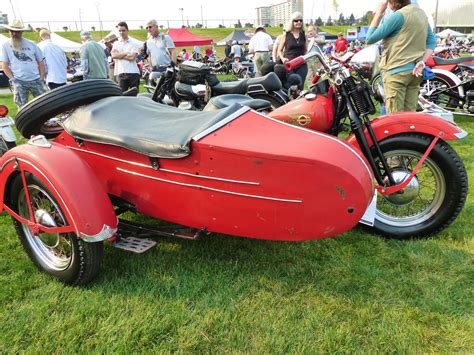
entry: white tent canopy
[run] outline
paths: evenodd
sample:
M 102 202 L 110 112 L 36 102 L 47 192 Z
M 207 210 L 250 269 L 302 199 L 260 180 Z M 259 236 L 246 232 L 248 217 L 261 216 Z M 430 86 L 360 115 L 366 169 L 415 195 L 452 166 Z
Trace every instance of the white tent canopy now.
M 72 52 L 79 51 L 82 45 L 82 44 L 72 41 L 61 36 L 55 33 L 50 33 L 52 43 L 53 43 L 57 45 L 66 52 Z
M 0 45 L 1 45 L 5 42 L 9 40 L 11 38 L 4 36 L 6 35 L 0 34 Z
M 441 38 L 445 38 L 449 33 L 451 36 L 452 37 L 462 37 L 467 35 L 450 29 L 446 29 L 436 34 L 436 36 L 440 37 Z

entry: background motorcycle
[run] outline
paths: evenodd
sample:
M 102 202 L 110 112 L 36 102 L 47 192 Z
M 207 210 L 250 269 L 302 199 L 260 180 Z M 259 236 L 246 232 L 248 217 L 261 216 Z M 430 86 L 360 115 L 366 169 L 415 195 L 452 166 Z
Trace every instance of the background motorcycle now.
M 154 101 L 160 102 L 176 106 L 185 109 L 193 109 L 202 110 L 205 106 L 211 97 L 227 94 L 244 94 L 256 99 L 263 99 L 268 101 L 273 108 L 279 107 L 289 101 L 288 95 L 282 90 L 282 84 L 278 77 L 274 72 L 262 77 L 247 79 L 236 81 L 220 82 L 212 71 L 212 67 L 196 62 L 185 62 L 178 68 L 174 67 L 170 67 L 166 70 L 165 74 L 160 77 L 157 83 L 156 89 L 152 97 Z
M 420 95 L 426 100 L 444 109 L 465 115 L 474 115 L 474 57 L 463 57 L 455 59 L 445 59 L 434 56 L 427 61 L 426 65 L 431 68 L 435 76 L 432 80 L 424 81 L 421 85 Z
M 374 228 L 381 234 L 393 237 L 406 238 L 413 236 L 430 235 L 444 228 L 454 220 L 463 207 L 467 194 L 467 174 L 462 161 L 454 150 L 446 141 L 463 138 L 467 133 L 454 124 L 432 115 L 421 113 L 397 113 L 370 121 L 368 117 L 376 112 L 367 83 L 352 76 L 349 69 L 335 61 L 330 62 L 320 53 L 310 53 L 305 56 L 297 58 L 287 63 L 287 68 L 291 70 L 315 55 L 321 61 L 326 79 L 313 86 L 306 97 L 292 101 L 270 113 L 269 116 L 298 126 L 337 135 L 349 127 L 351 134 L 344 140 L 361 152 L 372 168 L 377 184 L 377 207 Z

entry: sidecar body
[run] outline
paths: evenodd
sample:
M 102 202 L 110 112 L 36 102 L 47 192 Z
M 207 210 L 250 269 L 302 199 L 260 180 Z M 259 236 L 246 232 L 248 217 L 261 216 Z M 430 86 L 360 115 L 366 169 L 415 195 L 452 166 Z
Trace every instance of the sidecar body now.
M 34 176 L 51 191 L 65 215 L 70 230 L 88 242 L 111 238 L 118 226 L 113 204 L 119 201 L 148 216 L 207 231 L 254 238 L 288 241 L 299 241 L 333 236 L 348 230 L 357 224 L 366 210 L 374 194 L 373 176 L 364 159 L 350 146 L 337 138 L 284 123 L 238 105 L 212 112 L 188 112 L 158 104 L 146 98 L 110 97 L 77 109 L 63 124 L 65 130 L 52 142 L 36 137 L 27 144 L 9 150 L 0 160 L 0 205 L 31 228 L 45 229 L 38 219 L 22 216 L 12 204 L 11 185 L 16 176 Z

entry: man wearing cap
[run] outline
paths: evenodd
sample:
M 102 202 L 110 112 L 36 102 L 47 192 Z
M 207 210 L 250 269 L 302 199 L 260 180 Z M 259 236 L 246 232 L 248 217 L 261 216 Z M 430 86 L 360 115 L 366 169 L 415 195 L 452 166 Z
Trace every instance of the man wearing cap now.
M 177 55 L 174 43 L 170 36 L 162 33 L 160 33 L 156 20 L 151 20 L 146 23 L 146 30 L 148 31 L 149 37 L 146 43 L 146 52 L 148 56 L 148 59 L 152 67 L 152 72 L 164 72 L 171 63 L 176 64 L 177 62 Z
M 108 67 L 108 78 L 113 81 L 117 83 L 117 79 L 115 73 L 115 61 L 112 57 L 111 50 L 112 52 L 113 43 L 118 40 L 117 36 L 113 33 L 108 36 L 104 38 L 104 43 L 106 47 L 104 51 L 105 54 L 107 59 Z
M 131 41 L 128 35 L 128 27 L 127 23 L 122 21 L 118 23 L 117 28 L 120 36 L 119 40 L 114 43 L 112 49 L 112 58 L 115 59 L 116 73 L 118 76 L 118 83 L 122 90 L 122 92 L 134 87 L 139 88 L 140 76 L 140 72 L 136 60 L 138 54 L 140 49 L 135 43 Z
M 52 89 L 65 85 L 67 80 L 67 60 L 65 52 L 56 44 L 52 43 L 50 33 L 47 29 L 41 29 L 39 34 L 42 41 L 37 45 L 43 51 L 46 74 L 46 81 L 49 88 Z
M 10 31 L 11 39 L 3 43 L 0 53 L 0 62 L 3 70 L 9 79 L 13 90 L 15 103 L 19 108 L 27 104 L 29 92 L 35 97 L 40 95 L 45 92 L 45 68 L 43 60 L 43 55 L 39 47 L 31 41 L 22 38 L 22 32 L 27 30 L 21 21 L 15 19 L 10 25 L 1 25 Z
M 267 34 L 263 26 L 258 26 L 255 31 L 254 35 L 251 39 L 249 43 L 249 54 L 255 53 L 253 60 L 255 67 L 256 76 L 261 76 L 261 66 L 270 60 L 270 53 L 273 47 L 273 41 L 270 35 Z
M 98 43 L 93 40 L 89 31 L 82 31 L 80 34 L 83 44 L 80 50 L 81 66 L 82 67 L 84 80 L 95 79 L 107 79 L 107 60 L 105 55 L 104 50 Z

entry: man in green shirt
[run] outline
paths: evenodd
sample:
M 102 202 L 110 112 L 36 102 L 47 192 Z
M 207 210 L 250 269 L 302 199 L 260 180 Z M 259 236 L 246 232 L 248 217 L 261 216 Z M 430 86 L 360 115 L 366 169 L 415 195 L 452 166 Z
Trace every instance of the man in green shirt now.
M 81 39 L 83 44 L 80 50 L 81 65 L 83 72 L 84 80 L 93 79 L 107 79 L 108 70 L 107 69 L 107 60 L 104 49 L 96 42 L 92 40 L 90 32 L 86 31 L 81 31 Z
M 381 40 L 384 48 L 380 65 L 382 73 L 387 109 L 387 113 L 410 111 L 416 111 L 421 76 L 426 61 L 431 55 L 436 44 L 435 36 L 429 26 L 426 14 L 417 5 L 411 4 L 411 0 L 385 0 L 379 5 L 369 29 L 366 40 L 369 45 Z M 387 8 L 387 4 L 394 12 L 380 25 L 381 20 Z

